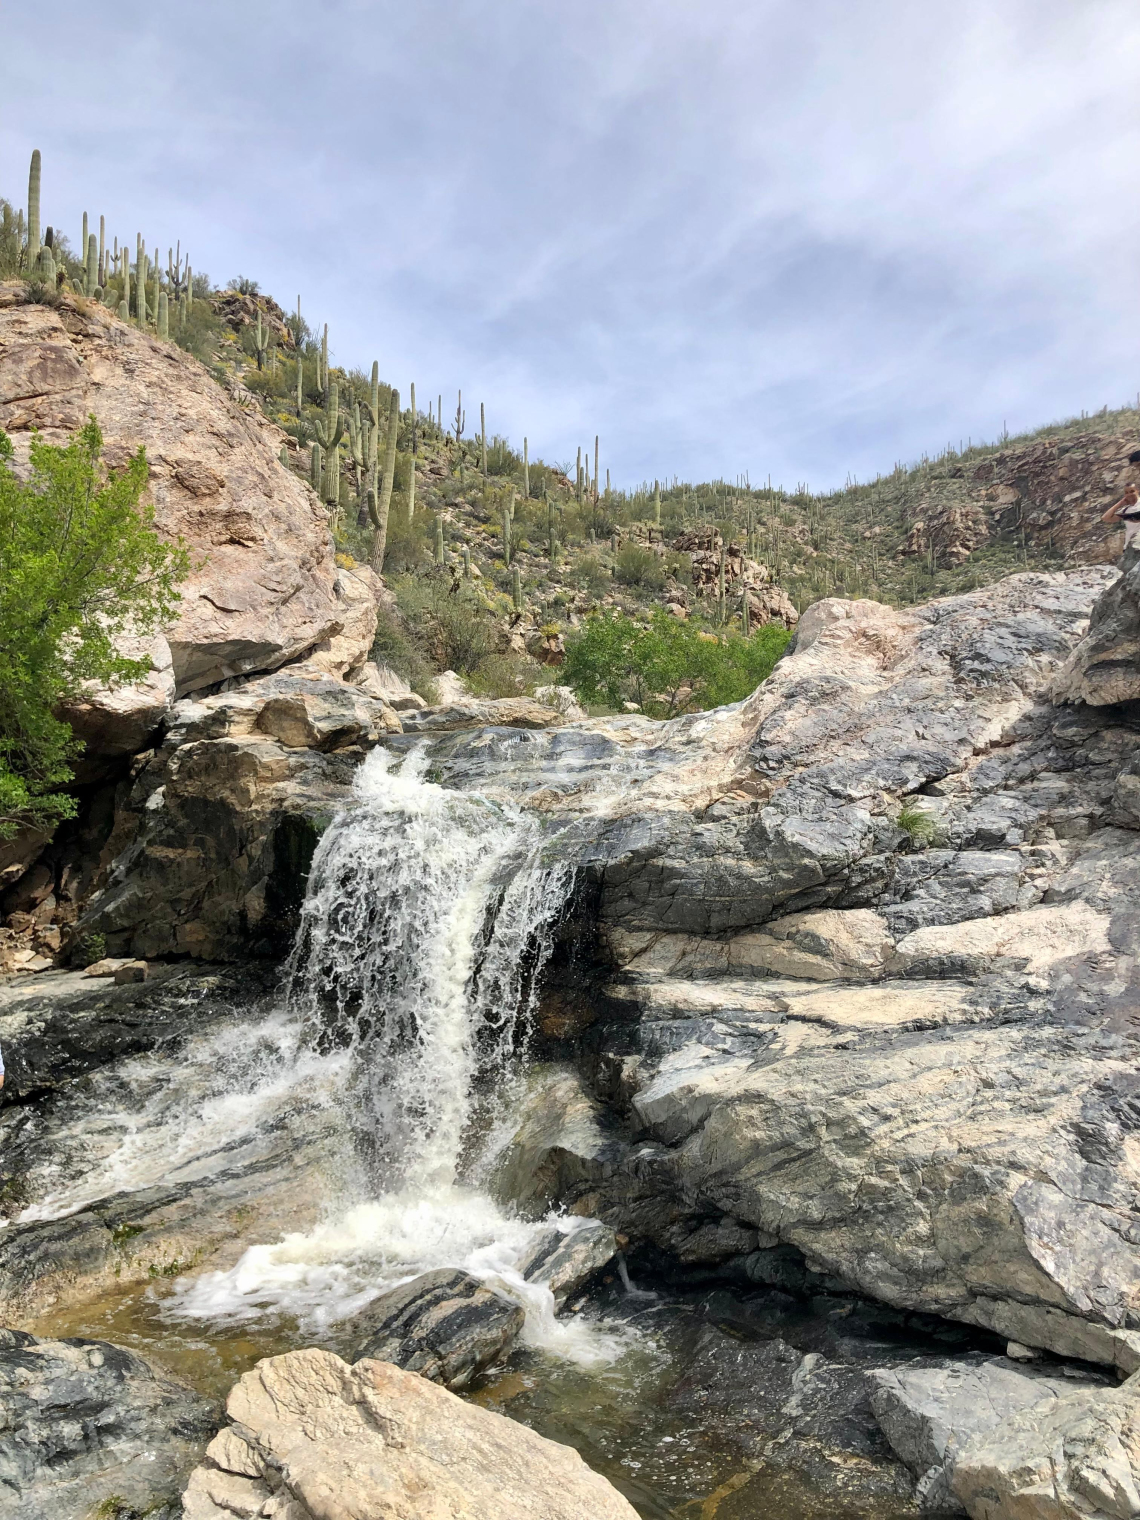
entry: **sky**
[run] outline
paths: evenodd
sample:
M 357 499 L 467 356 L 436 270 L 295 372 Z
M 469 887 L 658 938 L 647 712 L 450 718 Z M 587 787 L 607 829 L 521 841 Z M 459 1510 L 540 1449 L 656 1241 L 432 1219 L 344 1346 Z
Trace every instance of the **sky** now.
M 470 434 L 485 402 L 488 429 L 562 464 L 597 435 L 615 486 L 674 476 L 831 487 L 958 444 L 1137 399 L 1140 244 L 1140 9 L 1133 0 L 408 0 L 229 0 L 118 0 L 112 9 L 59 0 L 50 8 L 5 6 L 0 74 L 0 194 L 23 205 L 31 148 L 43 151 L 43 217 L 78 243 L 84 209 L 133 247 L 137 231 L 163 250 L 177 238 L 216 283 L 242 273 L 328 331 L 335 362 L 379 370 L 405 396 L 414 381 L 421 410 L 440 392 L 449 418 L 462 388 Z

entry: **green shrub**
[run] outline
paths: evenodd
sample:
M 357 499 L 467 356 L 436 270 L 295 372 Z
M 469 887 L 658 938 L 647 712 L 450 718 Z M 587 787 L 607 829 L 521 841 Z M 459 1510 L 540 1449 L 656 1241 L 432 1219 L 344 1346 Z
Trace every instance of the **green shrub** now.
M 437 695 L 434 682 L 434 672 L 430 659 L 395 614 L 382 604 L 378 609 L 377 629 L 370 653 L 371 659 L 390 668 L 410 685 L 412 689 L 430 703 L 434 703 Z
M 941 832 L 936 818 L 929 812 L 908 800 L 901 807 L 896 819 L 896 825 L 908 835 L 913 848 L 924 849 L 938 842 Z
M 75 815 L 75 802 L 65 791 L 79 746 L 55 710 L 87 683 L 113 684 L 140 680 L 152 668 L 149 658 L 127 659 L 116 650 L 116 638 L 128 631 L 146 636 L 169 621 L 179 597 L 176 586 L 190 568 L 186 547 L 163 542 L 153 530 L 153 509 L 140 503 L 149 472 L 142 447 L 121 472 L 108 474 L 101 465 L 102 436 L 94 418 L 64 447 L 49 445 L 33 433 L 30 478 L 24 482 L 10 467 L 13 450 L 7 435 L 0 431 L 0 838 L 10 837 L 26 824 L 50 830 L 60 819 Z
M 549 680 L 549 676 L 539 664 L 527 657 L 508 652 L 487 655 L 468 677 L 468 683 L 474 695 L 490 698 L 505 698 L 529 695 L 544 678 Z
M 471 675 L 496 648 L 496 631 L 489 613 L 481 604 L 476 594 L 462 583 L 457 589 L 451 579 L 432 577 L 404 577 L 392 583 L 400 613 L 438 669 L 451 669 L 462 675 Z
M 624 585 L 656 590 L 663 588 L 666 574 L 662 560 L 651 551 L 636 543 L 626 543 L 618 550 L 615 563 L 615 579 Z
M 618 707 L 625 701 L 634 701 L 651 716 L 664 717 L 739 701 L 748 695 L 771 671 L 790 636 L 780 625 L 768 624 L 747 639 L 735 634 L 713 639 L 693 625 L 657 609 L 646 624 L 619 612 L 588 618 L 583 628 L 568 639 L 566 659 L 560 674 L 585 704 Z

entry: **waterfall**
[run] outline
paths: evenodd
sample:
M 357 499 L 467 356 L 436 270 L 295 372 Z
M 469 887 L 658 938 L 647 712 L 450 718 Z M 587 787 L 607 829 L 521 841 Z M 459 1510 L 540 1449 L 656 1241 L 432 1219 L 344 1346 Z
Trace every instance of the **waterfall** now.
M 502 1074 L 531 1029 L 537 982 L 552 946 L 552 933 L 568 892 L 573 871 L 552 852 L 549 830 L 511 804 L 446 789 L 425 779 L 426 753 L 414 752 L 402 760 L 379 748 L 363 764 L 355 785 L 356 803 L 328 827 L 314 856 L 300 931 L 290 965 L 291 997 L 317 1043 L 348 1044 L 354 1060 L 348 1100 L 377 1183 L 385 1189 L 446 1186 L 454 1181 L 478 1086 Z
M 311 1059 L 330 1063 L 341 1113 L 366 1164 L 360 1177 L 330 1198 L 322 1221 L 309 1230 L 248 1247 L 234 1267 L 182 1280 L 163 1311 L 174 1317 L 217 1323 L 285 1316 L 319 1334 L 349 1318 L 385 1288 L 436 1266 L 461 1267 L 525 1305 L 524 1340 L 586 1366 L 614 1360 L 625 1346 L 624 1332 L 605 1331 L 581 1318 L 556 1319 L 549 1288 L 524 1282 L 516 1266 L 550 1223 L 521 1220 L 462 1177 L 465 1149 L 483 1098 L 502 1098 L 530 1032 L 538 984 L 574 874 L 560 829 L 508 801 L 449 789 L 427 779 L 423 749 L 401 758 L 377 748 L 357 772 L 353 802 L 326 830 L 314 855 L 299 933 L 288 969 L 290 1009 Z

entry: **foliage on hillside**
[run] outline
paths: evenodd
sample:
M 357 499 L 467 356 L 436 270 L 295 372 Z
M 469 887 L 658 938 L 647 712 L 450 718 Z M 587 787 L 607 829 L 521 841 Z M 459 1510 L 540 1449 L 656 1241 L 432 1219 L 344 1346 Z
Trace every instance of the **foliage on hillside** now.
M 118 474 L 109 474 L 100 467 L 101 436 L 94 419 L 65 447 L 53 447 L 33 437 L 30 480 L 22 481 L 10 466 L 12 444 L 0 431 L 0 839 L 10 837 L 26 824 L 46 828 L 74 812 L 74 800 L 65 793 L 77 747 L 68 726 L 55 715 L 60 702 L 92 681 L 104 684 L 138 680 L 150 669 L 150 660 L 126 658 L 115 645 L 119 634 L 148 635 L 167 622 L 178 599 L 177 584 L 189 566 L 185 549 L 161 541 L 152 528 L 152 511 L 139 502 L 149 475 L 142 449 Z
M 762 625 L 785 630 L 811 602 L 825 595 L 867 596 L 900 606 L 987 584 L 1017 569 L 1045 570 L 1108 555 L 1109 532 L 1098 523 L 1140 438 L 1137 410 L 1106 411 L 993 444 L 965 445 L 828 494 L 737 481 L 643 483 L 632 491 L 612 489 L 595 438 L 572 463 L 535 459 L 484 424 L 484 408 L 432 396 L 426 409 L 371 374 L 335 365 L 327 331 L 284 311 L 249 278 L 237 277 L 222 290 L 169 253 L 165 272 L 140 239 L 133 264 L 126 247 L 104 250 L 85 220 L 86 255 L 77 259 L 56 230 L 57 278 L 188 349 L 242 405 L 258 405 L 285 435 L 281 458 L 323 497 L 341 562 L 372 561 L 396 592 L 398 615 L 384 617 L 375 653 L 427 690 L 434 670 L 454 668 L 483 691 L 520 690 L 548 680 L 566 645 L 578 645 L 565 670 L 593 702 L 639 701 L 656 712 L 708 704 L 732 689 L 706 670 L 713 633 L 728 668 Z M 642 649 L 664 643 L 691 666 L 674 689 L 630 674 L 628 638 Z M 31 274 L 24 216 L 0 201 L 0 274 Z M 625 675 L 604 679 L 582 674 L 587 649 L 616 648 L 620 627 Z M 33 277 L 28 299 L 54 298 Z M 583 637 L 577 630 L 601 614 L 607 621 Z M 38 228 L 38 160 L 33 167 Z

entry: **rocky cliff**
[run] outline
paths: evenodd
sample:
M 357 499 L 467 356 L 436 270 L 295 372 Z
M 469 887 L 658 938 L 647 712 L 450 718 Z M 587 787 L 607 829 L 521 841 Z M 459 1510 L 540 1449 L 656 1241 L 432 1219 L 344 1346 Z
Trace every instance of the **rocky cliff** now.
M 547 1090 L 521 1128 L 506 1190 L 595 1213 L 685 1270 L 798 1292 L 840 1284 L 891 1304 L 985 1327 L 1019 1342 L 1133 1371 L 1140 1363 L 1140 1287 L 1133 1108 L 1140 1021 L 1140 816 L 1135 805 L 1140 719 L 1137 703 L 1055 706 L 1050 693 L 1059 671 L 1079 669 L 1122 604 L 1117 571 L 1092 569 L 1059 576 L 1016 576 L 987 591 L 899 613 L 870 603 L 820 602 L 802 619 L 795 651 L 719 733 L 720 796 L 711 802 L 647 783 L 595 837 L 592 867 L 598 918 L 616 976 L 605 991 L 609 1009 L 581 1036 L 586 1087 Z

